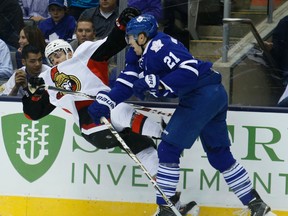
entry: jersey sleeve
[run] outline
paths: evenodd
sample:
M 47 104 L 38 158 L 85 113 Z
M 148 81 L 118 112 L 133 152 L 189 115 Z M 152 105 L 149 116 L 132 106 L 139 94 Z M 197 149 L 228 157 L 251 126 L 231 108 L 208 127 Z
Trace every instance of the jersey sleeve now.
M 127 45 L 125 38 L 125 31 L 123 31 L 119 29 L 116 27 L 114 27 L 111 32 L 103 41 L 99 47 L 93 54 L 91 58 L 96 61 L 106 61 L 126 47 Z
M 125 67 L 123 71 L 121 71 L 121 72 L 116 80 L 115 85 L 111 90 L 109 93 L 109 95 L 117 104 L 126 100 L 132 96 L 133 94 L 133 84 L 135 80 L 139 79 L 139 75 L 141 72 L 141 70 L 138 63 L 139 58 L 136 54 L 132 48 L 131 48 L 127 51 L 126 56 Z

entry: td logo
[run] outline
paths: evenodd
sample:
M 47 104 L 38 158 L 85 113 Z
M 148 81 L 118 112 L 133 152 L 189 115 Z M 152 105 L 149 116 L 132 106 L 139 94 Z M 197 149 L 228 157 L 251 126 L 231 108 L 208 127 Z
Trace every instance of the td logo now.
M 58 117 L 49 115 L 38 121 L 33 121 L 26 119 L 22 113 L 7 115 L 2 117 L 2 135 L 7 153 L 12 164 L 19 174 L 28 181 L 32 182 L 38 179 L 48 171 L 54 162 L 60 150 L 63 139 L 65 126 L 65 120 Z

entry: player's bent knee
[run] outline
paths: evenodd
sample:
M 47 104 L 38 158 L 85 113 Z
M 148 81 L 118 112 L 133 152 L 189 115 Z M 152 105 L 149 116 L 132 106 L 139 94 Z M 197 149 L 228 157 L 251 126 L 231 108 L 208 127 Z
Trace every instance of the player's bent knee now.
M 122 138 L 134 154 L 136 154 L 147 148 L 152 146 L 152 147 L 156 148 L 156 145 L 154 141 L 149 137 L 134 133 L 130 131 L 127 133 L 125 133 L 125 131 L 121 133 L 119 133 Z
M 226 170 L 230 168 L 236 161 L 233 156 L 230 150 L 230 147 L 218 147 L 208 150 L 207 149 L 207 154 L 208 160 L 212 167 L 221 172 L 221 173 Z

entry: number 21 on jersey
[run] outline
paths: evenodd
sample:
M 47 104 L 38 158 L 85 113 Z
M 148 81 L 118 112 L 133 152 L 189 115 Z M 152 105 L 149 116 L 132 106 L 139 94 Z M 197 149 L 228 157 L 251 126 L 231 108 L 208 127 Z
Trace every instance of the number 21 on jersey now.
M 181 60 L 175 56 L 172 52 L 169 52 L 169 56 L 165 56 L 163 60 L 164 62 L 164 64 L 165 62 L 170 69 L 171 69 Z

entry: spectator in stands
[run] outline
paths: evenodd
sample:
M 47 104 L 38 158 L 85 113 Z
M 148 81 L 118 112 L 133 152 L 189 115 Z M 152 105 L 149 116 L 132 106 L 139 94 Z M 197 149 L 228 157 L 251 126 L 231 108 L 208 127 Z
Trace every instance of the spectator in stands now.
M 115 21 L 118 16 L 118 0 L 100 0 L 99 2 L 99 6 L 93 8 L 87 9 L 81 14 L 79 19 L 86 18 L 91 18 L 93 21 L 95 30 L 98 38 L 103 38 L 107 36 L 111 31 L 115 24 Z
M 1 0 L 0 3 L 0 39 L 2 39 L 8 46 L 11 51 L 16 51 L 18 47 L 18 38 L 20 31 L 24 26 L 23 18 L 23 14 L 19 4 L 17 0 Z
M 27 83 L 30 77 L 34 77 L 39 75 L 42 72 L 49 69 L 50 68 L 46 65 L 42 64 L 43 55 L 40 49 L 30 44 L 24 46 L 22 52 L 22 62 L 24 66 L 21 68 L 15 71 L 8 81 L 2 85 L 0 89 L 2 89 L 1 95 L 18 96 L 22 96 L 24 95 L 23 88 L 27 87 Z
M 99 0 L 81 0 L 83 1 L 75 0 L 67 0 L 68 6 L 68 11 L 69 15 L 74 16 L 75 19 L 78 20 L 80 16 L 83 11 L 90 8 L 97 7 L 99 4 Z
M 18 0 L 23 13 L 23 17 L 25 21 L 25 19 L 30 19 L 35 21 L 36 22 L 46 19 L 49 17 L 48 8 L 49 0 Z
M 77 23 L 75 32 L 76 38 L 70 42 L 70 44 L 75 52 L 75 50 L 76 50 L 79 45 L 86 41 L 94 41 L 96 38 L 96 34 L 92 19 L 88 19 L 82 18 L 77 21 Z
M 11 59 L 10 51 L 8 47 L 4 41 L 0 39 L 0 79 L 9 79 L 13 73 L 13 69 Z
M 19 68 L 23 66 L 22 61 L 23 63 L 21 54 L 22 50 L 25 45 L 30 44 L 38 48 L 44 56 L 45 48 L 47 44 L 46 45 L 45 39 L 40 29 L 36 26 L 26 26 L 20 31 L 19 40 L 19 47 L 16 53 L 16 58 L 17 68 Z M 44 63 L 47 63 L 45 57 L 44 59 Z
M 143 13 L 147 13 L 152 15 L 156 18 L 158 22 L 161 21 L 162 17 L 162 5 L 161 0 L 145 0 L 147 1 L 139 0 L 128 0 L 128 7 L 134 7 L 138 9 Z
M 76 21 L 74 17 L 67 14 L 67 8 L 65 4 L 64 5 L 64 0 L 49 0 L 49 3 L 48 10 L 51 17 L 45 20 L 39 22 L 38 26 L 42 32 L 47 42 L 54 41 L 52 40 L 58 39 L 62 39 L 67 41 L 71 41 L 75 30 L 76 25 Z

